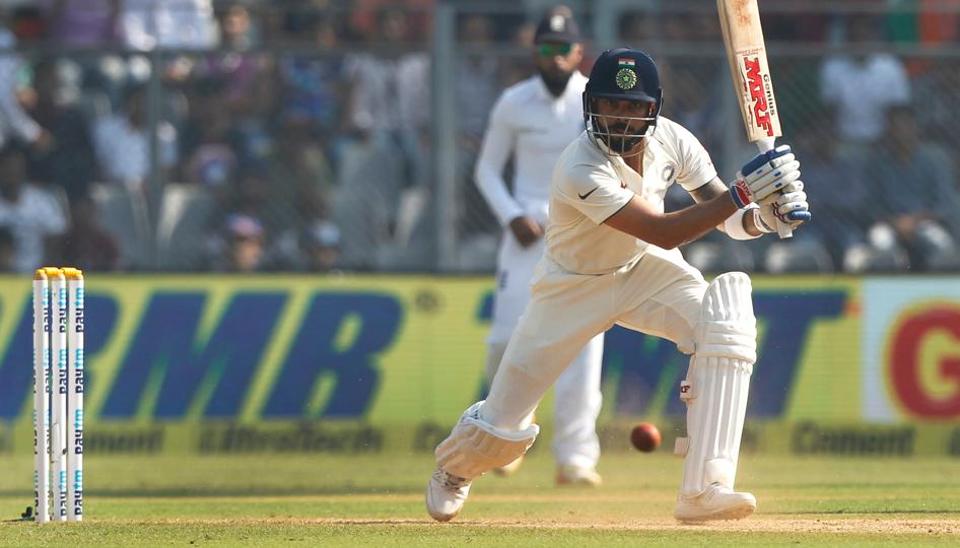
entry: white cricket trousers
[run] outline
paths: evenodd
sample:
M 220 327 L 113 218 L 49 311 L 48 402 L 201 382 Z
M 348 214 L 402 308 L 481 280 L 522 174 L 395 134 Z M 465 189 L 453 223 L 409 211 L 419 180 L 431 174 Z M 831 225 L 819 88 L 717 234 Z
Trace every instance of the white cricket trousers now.
M 610 274 L 600 275 L 570 274 L 545 256 L 538 266 L 533 280 L 531 300 L 510 341 L 481 413 L 484 420 L 499 428 L 516 431 L 532 423 L 532 415 L 545 392 L 560 376 L 564 369 L 587 341 L 616 324 L 647 334 L 662 337 L 675 342 L 682 353 L 689 354 L 694 351 L 694 329 L 699 319 L 702 299 L 707 285 L 702 275 L 684 260 L 678 250 L 667 251 L 651 246 L 639 261 Z
M 596 431 L 596 421 L 602 407 L 602 396 L 600 385 L 603 344 L 603 334 L 599 333 L 578 346 L 572 357 L 557 365 L 560 371 L 556 384 L 555 407 L 555 429 L 552 448 L 555 459 L 559 465 L 570 465 L 592 468 L 596 466 L 600 453 L 599 440 Z M 501 242 L 498 260 L 497 291 L 494 303 L 492 327 L 488 340 L 488 373 L 495 371 L 522 314 L 530 300 L 531 281 L 545 246 L 543 238 L 528 248 L 521 247 L 511 233 L 507 232 Z

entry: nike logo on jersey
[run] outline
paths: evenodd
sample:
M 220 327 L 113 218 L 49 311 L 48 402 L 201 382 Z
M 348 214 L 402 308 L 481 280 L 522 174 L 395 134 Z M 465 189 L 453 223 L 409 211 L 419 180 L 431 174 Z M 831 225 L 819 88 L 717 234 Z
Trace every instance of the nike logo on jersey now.
M 588 197 L 600 187 L 594 187 L 594 188 L 586 193 L 582 194 L 577 193 L 579 194 L 578 195 L 581 200 L 584 200 Z

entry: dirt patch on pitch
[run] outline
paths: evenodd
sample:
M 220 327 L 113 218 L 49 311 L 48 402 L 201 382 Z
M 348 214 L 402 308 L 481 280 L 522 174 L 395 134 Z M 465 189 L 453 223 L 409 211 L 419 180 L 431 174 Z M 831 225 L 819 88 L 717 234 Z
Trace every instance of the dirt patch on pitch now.
M 503 526 L 564 528 L 599 528 L 617 530 L 664 530 L 701 530 L 706 531 L 792 533 L 883 534 L 928 534 L 960 535 L 960 520 L 892 518 L 821 518 L 799 519 L 793 518 L 783 519 L 759 516 L 743 520 L 690 524 L 680 523 L 673 519 L 662 519 L 592 523 L 571 522 L 563 520 L 539 522 L 535 523 L 487 521 L 463 522 L 486 526 Z
M 203 519 L 181 518 L 147 520 L 137 521 L 146 524 L 207 524 L 234 525 L 273 524 L 363 526 L 408 526 L 421 527 L 430 523 L 437 526 L 532 529 L 580 529 L 631 531 L 705 531 L 756 533 L 874 534 L 887 535 L 921 534 L 960 536 L 960 519 L 945 519 L 894 517 L 873 518 L 851 517 L 836 517 L 784 518 L 758 515 L 744 520 L 714 522 L 698 524 L 682 524 L 671 518 L 660 518 L 629 520 L 527 519 L 460 519 L 450 524 L 439 524 L 429 519 L 387 519 L 300 518 L 296 517 Z M 124 521 L 129 520 L 95 520 L 99 522 Z

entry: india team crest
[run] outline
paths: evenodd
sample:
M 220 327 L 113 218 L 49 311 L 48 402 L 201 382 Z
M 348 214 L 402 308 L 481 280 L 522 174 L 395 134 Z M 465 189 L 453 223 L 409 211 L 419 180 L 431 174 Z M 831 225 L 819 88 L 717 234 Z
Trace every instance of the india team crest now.
M 635 72 L 629 68 L 621 68 L 616 75 L 616 83 L 622 90 L 629 90 L 634 88 L 637 84 L 638 78 Z

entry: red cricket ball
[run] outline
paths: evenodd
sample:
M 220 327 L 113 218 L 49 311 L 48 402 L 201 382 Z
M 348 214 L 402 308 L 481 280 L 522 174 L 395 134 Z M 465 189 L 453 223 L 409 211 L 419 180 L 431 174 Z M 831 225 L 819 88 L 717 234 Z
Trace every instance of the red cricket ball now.
M 650 423 L 640 423 L 633 428 L 631 432 L 630 439 L 633 446 L 638 450 L 644 452 L 651 452 L 658 448 L 661 443 L 662 438 L 660 433 L 656 426 Z

